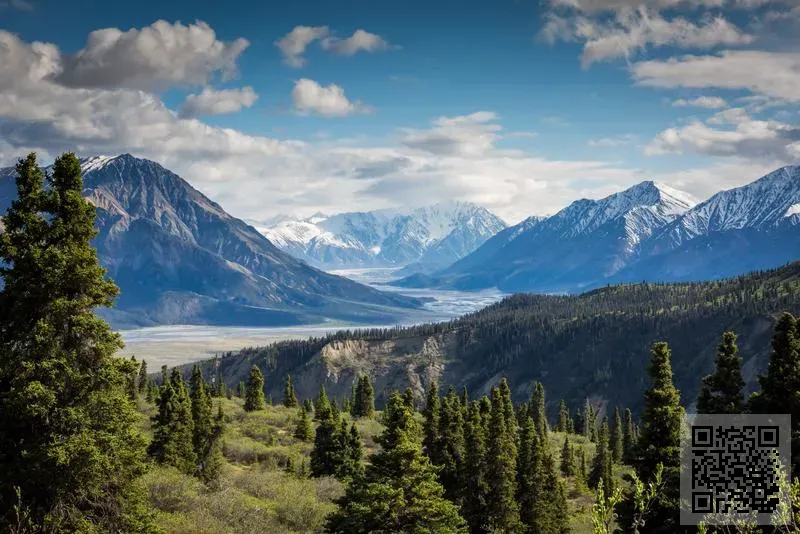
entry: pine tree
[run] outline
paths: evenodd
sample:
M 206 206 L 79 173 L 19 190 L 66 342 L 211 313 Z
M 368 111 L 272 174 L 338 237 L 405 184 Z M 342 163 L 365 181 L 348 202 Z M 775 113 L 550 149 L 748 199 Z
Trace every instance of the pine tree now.
M 574 476 L 575 471 L 573 451 L 569 441 L 569 435 L 567 434 L 564 440 L 564 444 L 562 448 L 560 469 L 562 474 L 565 476 Z
M 387 427 L 378 439 L 381 449 L 372 456 L 364 475 L 353 480 L 338 503 L 339 507 L 328 519 L 325 532 L 340 534 L 365 534 L 377 532 L 425 532 L 446 534 L 466 532 L 464 520 L 459 515 L 458 508 L 444 497 L 444 490 L 437 480 L 436 471 L 421 450 L 420 431 L 412 413 L 404 403 L 400 395 L 396 392 L 389 398 L 384 418 Z
M 655 533 L 678 531 L 680 456 L 680 429 L 683 412 L 680 403 L 680 395 L 673 383 L 669 347 L 665 342 L 655 343 L 651 353 L 650 375 L 653 386 L 645 392 L 644 408 L 636 450 L 636 456 L 633 463 L 638 477 L 643 481 L 652 481 L 660 463 L 663 465 L 664 492 L 653 505 L 651 520 L 648 525 L 648 530 Z
M 149 380 L 147 373 L 147 364 L 145 360 L 142 360 L 139 370 L 137 388 L 140 395 L 146 393 Z
M 298 406 L 298 401 L 294 391 L 294 388 L 292 382 L 291 375 L 287 374 L 285 383 L 284 392 L 283 404 L 285 407 L 292 408 Z
M 543 534 L 565 534 L 569 532 L 569 517 L 564 485 L 559 479 L 552 456 L 546 448 L 545 444 L 540 442 L 540 450 L 541 464 L 536 481 L 536 485 L 538 489 L 538 496 L 534 508 L 534 515 L 533 532 Z
M 595 421 L 593 414 L 593 409 L 590 403 L 588 397 L 585 402 L 584 409 L 582 413 L 583 417 L 583 424 L 582 428 L 584 437 L 588 440 L 593 441 L 592 437 L 594 432 Z
M 90 529 L 100 532 L 144 530 L 147 520 L 137 510 L 132 483 L 144 470 L 145 441 L 137 429 L 137 415 L 125 392 L 127 376 L 136 372 L 127 361 L 113 356 L 122 345 L 121 339 L 94 311 L 111 305 L 119 290 L 108 278 L 90 242 L 95 236 L 95 207 L 82 197 L 83 186 L 79 161 L 72 153 L 57 157 L 46 189 L 44 176 L 33 153 L 18 162 L 16 169 L 17 196 L 4 217 L 5 232 L 0 233 L 0 275 L 4 284 L 0 294 L 0 491 L 0 503 L 11 504 L 18 488 L 27 506 L 31 521 L 52 531 L 65 532 Z M 11 505 L 0 507 L 0 530 L 6 530 L 5 513 Z
M 264 391 L 264 378 L 259 368 L 255 365 L 253 365 L 250 370 L 249 377 L 246 388 L 244 407 L 244 411 L 252 411 L 263 410 L 265 406 Z
M 424 418 L 423 429 L 423 450 L 434 465 L 441 465 L 441 458 L 438 447 L 439 443 L 439 428 L 440 406 L 440 399 L 438 391 L 438 385 L 436 381 L 432 381 L 427 392 L 426 405 L 423 414 Z
M 192 405 L 179 371 L 175 368 L 166 384 L 161 389 L 158 404 L 158 411 L 153 420 L 153 428 L 154 436 L 148 450 L 149 454 L 160 463 L 173 466 L 187 474 L 195 474 L 197 457 L 194 448 L 193 437 L 194 427 L 192 415 Z
M 520 442 L 517 460 L 517 492 L 516 497 L 519 508 L 520 519 L 526 531 L 532 531 L 535 524 L 537 502 L 539 498 L 540 490 L 537 484 L 541 476 L 541 448 L 539 444 L 539 437 L 532 417 L 528 414 L 523 423 L 520 433 Z
M 614 487 L 612 454 L 609 448 L 609 426 L 606 419 L 601 426 L 598 435 L 596 450 L 589 476 L 589 486 L 596 489 L 601 479 L 607 491 L 612 492 Z
M 314 432 L 307 411 L 303 405 L 298 409 L 298 414 L 295 425 L 294 437 L 299 440 L 306 442 L 311 441 L 314 437 Z
M 311 453 L 311 472 L 314 477 L 327 476 L 334 476 L 341 480 L 345 480 L 355 475 L 360 468 L 361 447 L 359 438 L 359 446 L 355 451 L 352 447 L 354 443 L 345 421 L 335 409 L 335 404 L 330 404 L 330 409 L 323 408 L 321 413 L 326 414 L 325 418 L 320 420 L 314 436 L 314 446 Z
M 516 428 L 516 420 L 513 410 L 509 413 L 503 390 L 509 390 L 504 378 L 500 386 L 492 389 L 491 410 L 488 431 L 487 472 L 491 474 L 488 478 L 489 489 L 486 506 L 486 520 L 489 527 L 502 532 L 516 532 L 520 527 L 519 507 L 515 499 L 516 487 L 516 458 L 517 454 L 515 433 L 510 428 Z
M 214 421 L 212 401 L 201 372 L 199 365 L 194 365 L 190 382 L 191 396 L 191 403 L 193 426 L 193 446 L 197 461 L 198 477 L 205 482 L 211 484 L 217 480 L 220 466 L 219 457 L 220 453 L 218 439 L 222 429 L 218 425 L 218 421 Z
M 316 421 L 321 421 L 330 417 L 331 411 L 331 404 L 328 398 L 324 383 L 320 389 L 318 396 L 314 403 L 314 415 L 313 419 Z
M 241 381 L 240 381 L 237 388 L 237 396 L 243 400 L 246 396 L 246 386 L 245 382 Z
M 588 484 L 588 473 L 586 461 L 586 455 L 584 447 L 580 447 L 580 457 L 579 468 L 578 473 L 580 478 L 583 482 Z
M 374 412 L 374 391 L 368 375 L 363 375 L 360 380 L 360 386 L 357 390 L 361 392 L 357 395 L 357 416 L 371 418 Z
M 622 460 L 624 452 L 622 421 L 620 412 L 617 406 L 614 413 L 614 422 L 611 428 L 609 447 L 610 449 L 613 462 L 620 463 Z
M 566 402 L 562 399 L 559 405 L 559 421 L 558 430 L 561 432 L 569 432 L 569 411 L 566 405 Z
M 489 489 L 487 479 L 487 458 L 486 431 L 481 414 L 479 401 L 475 401 L 470 405 L 464 429 L 465 445 L 465 465 L 469 467 L 464 472 L 464 501 L 462 507 L 462 514 L 467 522 L 470 532 L 476 533 L 483 532 L 481 528 L 485 521 L 484 514 Z
M 136 360 L 135 356 L 131 356 L 130 363 L 130 369 L 129 374 L 127 380 L 127 384 L 128 398 L 132 401 L 136 401 L 138 393 L 137 381 L 138 375 L 139 364 Z
M 635 432 L 632 413 L 630 409 L 625 409 L 625 424 L 623 434 L 623 458 L 624 462 L 630 464 L 635 453 Z
M 743 393 L 744 383 L 741 371 L 741 359 L 738 355 L 738 348 L 736 342 L 736 334 L 732 332 L 725 332 L 717 349 L 714 373 L 702 378 L 702 386 L 697 403 L 697 409 L 698 413 L 717 414 L 735 414 L 742 413 L 744 408 L 744 397 Z
M 464 445 L 463 420 L 460 399 L 452 388 L 443 400 L 441 407 L 439 422 L 439 443 L 437 447 L 440 455 L 440 465 L 441 469 L 439 473 L 440 480 L 445 490 L 445 494 L 448 499 L 459 505 L 463 492 Z
M 506 378 L 502 378 L 498 387 L 501 396 L 503 407 L 503 417 L 509 435 L 515 443 L 516 442 L 518 427 L 513 403 L 511 395 L 511 391 Z
M 548 425 L 546 416 L 545 399 L 545 391 L 543 386 L 540 382 L 536 382 L 534 388 L 531 399 L 530 407 L 535 426 L 539 435 L 542 440 L 546 439 L 548 432 Z
M 152 380 L 148 380 L 146 390 L 146 397 L 145 399 L 148 404 L 152 404 L 155 400 L 157 395 L 157 389 L 155 385 Z
M 360 435 L 354 423 L 350 427 L 348 443 L 348 450 L 350 462 L 350 468 L 353 474 L 360 473 L 362 469 L 361 461 L 363 456 L 363 443 Z
M 402 397 L 405 404 L 413 413 L 416 409 L 414 395 L 412 390 L 409 386 L 404 392 Z

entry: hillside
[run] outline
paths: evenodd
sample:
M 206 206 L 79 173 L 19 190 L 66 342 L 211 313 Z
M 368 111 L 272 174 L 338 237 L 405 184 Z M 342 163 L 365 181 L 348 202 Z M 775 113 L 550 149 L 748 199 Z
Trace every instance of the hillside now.
M 715 348 L 724 330 L 732 329 L 738 334 L 747 389 L 755 387 L 755 375 L 765 367 L 774 315 L 782 311 L 800 312 L 800 262 L 777 269 L 719 281 L 700 283 L 615 285 L 575 296 L 515 295 L 480 311 L 451 322 L 396 329 L 343 332 L 325 338 L 278 343 L 264 348 L 249 348 L 204 365 L 218 365 L 221 376 L 227 384 L 238 384 L 254 362 L 265 371 L 268 392 L 278 399 L 285 374 L 292 373 L 299 395 L 309 397 L 324 383 L 330 395 L 339 399 L 349 394 L 354 378 L 363 372 L 372 375 L 379 401 L 388 389 L 411 387 L 420 398 L 432 378 L 445 385 L 465 385 L 476 394 L 485 393 L 502 376 L 508 377 L 518 401 L 529 396 L 532 382 L 538 380 L 547 384 L 550 411 L 560 398 L 564 398 L 575 409 L 588 397 L 639 410 L 651 344 L 658 340 L 668 341 L 672 349 L 675 380 L 687 405 L 697 396 L 699 377 L 711 370 Z
M 98 235 L 94 242 L 101 262 L 122 290 L 116 308 L 104 313 L 117 327 L 161 324 L 287 325 L 323 321 L 330 318 L 363 322 L 393 323 L 403 308 L 413 308 L 419 304 L 416 300 L 380 291 L 316 269 L 277 248 L 255 229 L 231 215 L 177 175 L 154 162 L 125 154 L 115 157 L 96 156 L 81 161 L 84 178 L 84 195 L 96 206 Z M 0 215 L 16 196 L 13 170 L 0 170 Z

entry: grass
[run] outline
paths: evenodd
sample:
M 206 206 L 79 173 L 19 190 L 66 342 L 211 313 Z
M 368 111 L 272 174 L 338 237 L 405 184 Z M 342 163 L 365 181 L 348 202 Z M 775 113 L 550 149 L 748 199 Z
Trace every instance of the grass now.
M 222 439 L 224 462 L 218 487 L 212 491 L 194 477 L 183 474 L 172 468 L 155 465 L 141 480 L 161 527 L 169 534 L 232 534 L 257 532 L 281 534 L 310 534 L 322 531 L 326 515 L 335 509 L 334 501 L 344 493 L 343 484 L 332 478 L 310 478 L 306 475 L 312 444 L 299 441 L 292 436 L 298 409 L 272 405 L 259 412 L 244 412 L 240 398 L 228 399 L 214 399 L 215 406 L 221 403 L 226 419 L 226 430 Z M 579 534 L 591 532 L 591 514 L 595 493 L 571 477 L 566 482 L 572 532 Z M 367 455 L 379 448 L 375 439 L 382 431 L 380 412 L 374 418 L 353 420 L 362 437 Z M 141 416 L 138 425 L 146 435 L 151 435 L 149 420 L 156 411 L 153 406 L 141 401 L 138 405 Z M 565 434 L 558 432 L 549 432 L 549 445 L 555 461 L 559 465 Z M 581 436 L 570 435 L 571 444 L 585 449 L 588 469 L 596 446 Z M 631 470 L 624 466 L 615 466 L 616 474 L 622 484 L 622 476 Z M 291 462 L 293 473 L 287 472 L 287 466 Z

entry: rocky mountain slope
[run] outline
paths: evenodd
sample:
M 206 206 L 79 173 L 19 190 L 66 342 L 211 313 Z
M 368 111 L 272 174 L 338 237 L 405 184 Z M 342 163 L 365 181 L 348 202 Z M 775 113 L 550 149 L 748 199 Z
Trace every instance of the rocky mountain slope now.
M 767 363 L 774 320 L 781 311 L 800 312 L 800 262 L 779 269 L 716 282 L 684 284 L 639 284 L 611 286 L 574 296 L 518 295 L 452 322 L 398 329 L 343 332 L 323 338 L 285 342 L 262 348 L 248 349 L 204 364 L 232 386 L 245 379 L 252 363 L 260 366 L 266 377 L 266 388 L 275 400 L 281 398 L 285 374 L 291 373 L 299 397 L 311 398 L 323 383 L 331 397 L 342 399 L 349 394 L 353 381 L 361 374 L 371 375 L 379 403 L 389 390 L 411 387 L 421 402 L 431 380 L 437 379 L 442 387 L 467 385 L 472 395 L 484 393 L 503 376 L 507 376 L 518 401 L 528 398 L 534 381 L 542 381 L 547 389 L 548 407 L 554 414 L 562 397 L 574 411 L 589 397 L 597 403 L 641 408 L 642 394 L 648 384 L 647 371 L 650 348 L 655 341 L 668 341 L 672 351 L 672 366 L 684 405 L 690 406 L 696 398 L 702 376 L 712 370 L 715 350 L 724 330 L 736 331 L 747 389 L 753 390 Z
M 493 286 L 510 291 L 576 291 L 599 278 L 612 276 L 636 257 L 643 242 L 659 230 L 677 218 L 698 202 L 692 196 L 656 182 L 646 181 L 600 200 L 580 199 L 547 219 L 530 218 L 507 230 L 455 264 L 430 276 L 413 276 L 400 281 L 398 285 L 417 287 L 430 285 L 463 289 L 479 289 Z
M 578 292 L 616 282 L 653 281 L 698 281 L 732 276 L 750 271 L 777 267 L 800 258 L 800 166 L 788 166 L 777 170 L 748 185 L 722 192 L 701 203 L 684 193 L 654 182 L 644 182 L 622 192 L 597 201 L 579 200 L 551 217 L 533 223 L 529 220 L 507 230 L 452 266 L 429 275 L 410 276 L 396 282 L 400 286 L 475 289 L 495 286 L 506 291 Z
M 506 226 L 502 220 L 484 208 L 468 203 L 450 202 L 409 210 L 386 210 L 346 213 L 329 216 L 318 214 L 303 220 L 282 220 L 271 226 L 258 226 L 263 234 L 278 247 L 318 267 L 325 268 L 404 267 L 410 272 L 427 271 L 445 267 L 470 253 Z
M 117 326 L 160 324 L 280 325 L 322 321 L 328 318 L 374 322 L 393 322 L 401 308 L 416 307 L 420 302 L 395 294 L 385 293 L 315 269 L 277 248 L 255 229 L 229 214 L 177 175 L 154 162 L 124 154 L 116 157 L 96 156 L 82 161 L 86 196 L 97 208 L 98 237 L 94 240 L 101 262 L 123 290 L 116 306 L 108 315 Z M 4 170 L 0 176 L 0 213 L 4 213 L 16 194 L 12 171 Z

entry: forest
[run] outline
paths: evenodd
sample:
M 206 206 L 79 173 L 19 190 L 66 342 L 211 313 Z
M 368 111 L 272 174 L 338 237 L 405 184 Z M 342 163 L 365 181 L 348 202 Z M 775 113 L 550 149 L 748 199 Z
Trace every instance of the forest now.
M 51 175 L 45 177 L 32 154 L 17 164 L 18 198 L 9 210 L 0 240 L 0 269 L 4 282 L 0 305 L 0 530 L 14 533 L 203 533 L 232 532 L 425 533 L 708 532 L 711 526 L 679 526 L 678 474 L 684 405 L 695 400 L 701 413 L 790 413 L 793 440 L 791 506 L 781 510 L 769 532 L 791 532 L 800 516 L 800 326 L 792 312 L 779 313 L 767 336 L 767 361 L 751 394 L 746 388 L 736 332 L 717 334 L 709 373 L 695 376 L 697 395 L 689 397 L 675 386 L 671 345 L 656 339 L 639 356 L 647 368 L 642 388 L 629 384 L 641 407 L 636 413 L 625 403 L 603 410 L 589 398 L 574 408 L 545 381 L 535 381 L 525 399 L 515 398 L 513 377 L 499 377 L 485 393 L 471 394 L 467 384 L 445 386 L 431 380 L 421 400 L 410 388 L 388 392 L 381 403 L 370 375 L 359 375 L 342 398 L 330 398 L 323 383 L 313 396 L 298 394 L 291 373 L 281 376 L 281 395 L 269 398 L 261 366 L 250 365 L 245 379 L 232 389 L 202 367 L 164 369 L 154 376 L 145 361 L 117 358 L 121 338 L 94 311 L 111 305 L 119 290 L 104 274 L 91 243 L 95 208 L 83 198 L 79 161 L 70 153 L 57 158 Z M 569 323 L 604 324 L 597 317 L 642 313 L 629 324 L 659 323 L 661 316 L 731 316 L 739 309 L 765 310 L 768 297 L 781 307 L 797 292 L 795 265 L 779 270 L 712 284 L 610 288 L 579 297 L 557 297 L 546 320 L 527 310 L 550 298 L 516 297 L 462 321 L 509 334 L 507 347 L 520 346 L 525 321 L 550 326 L 550 335 L 563 339 L 580 332 Z M 644 295 L 661 292 L 672 306 L 650 305 L 640 296 L 627 308 L 615 310 L 608 304 L 616 293 Z M 725 531 L 756 532 L 760 527 L 743 523 Z M 510 317 L 519 317 L 518 331 L 499 326 Z M 287 345 L 311 352 L 314 341 Z M 548 402 L 558 405 L 555 416 L 547 411 Z M 482 341 L 478 326 L 467 333 Z M 457 322 L 420 328 L 452 328 Z M 355 334 L 387 336 L 384 331 Z M 717 304 L 703 306 L 701 297 Z

